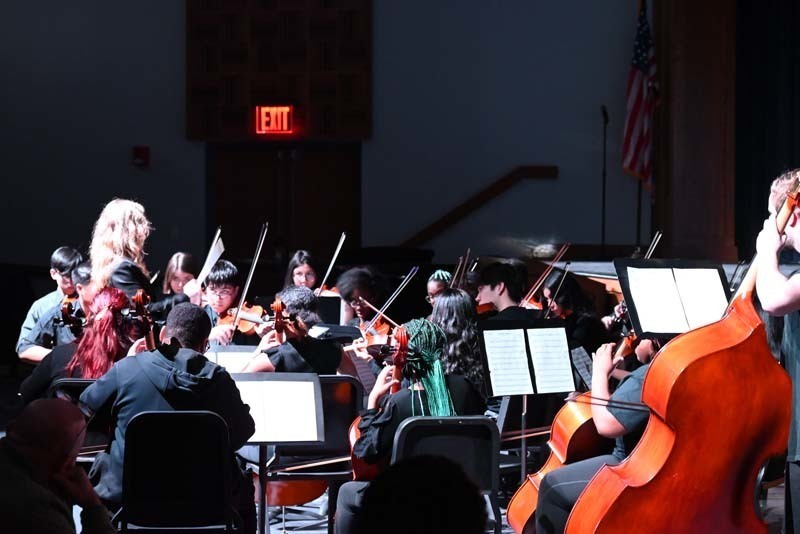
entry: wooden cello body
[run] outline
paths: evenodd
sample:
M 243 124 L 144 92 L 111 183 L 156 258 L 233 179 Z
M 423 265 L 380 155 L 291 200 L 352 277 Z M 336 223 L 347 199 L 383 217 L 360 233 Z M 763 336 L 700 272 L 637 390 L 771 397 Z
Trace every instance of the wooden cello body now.
M 643 436 L 628 458 L 618 466 L 604 466 L 589 483 L 574 507 L 566 527 L 566 533 L 602 532 L 607 533 L 635 530 L 645 532 L 766 532 L 766 526 L 757 515 L 754 504 L 757 474 L 764 462 L 786 450 L 791 413 L 791 386 L 789 378 L 770 353 L 763 324 L 752 304 L 752 289 L 736 297 L 722 320 L 678 336 L 665 346 L 650 366 L 643 385 L 642 400 L 652 411 Z
M 517 534 L 522 533 L 535 512 L 539 495 L 539 488 L 542 480 L 546 474 L 564 465 L 611 452 L 615 441 L 599 435 L 592 419 L 590 393 L 585 393 L 564 404 L 554 418 L 548 443 L 550 454 L 541 469 L 534 474 L 528 475 L 525 481 L 515 493 L 508 505 L 507 514 L 508 523 Z

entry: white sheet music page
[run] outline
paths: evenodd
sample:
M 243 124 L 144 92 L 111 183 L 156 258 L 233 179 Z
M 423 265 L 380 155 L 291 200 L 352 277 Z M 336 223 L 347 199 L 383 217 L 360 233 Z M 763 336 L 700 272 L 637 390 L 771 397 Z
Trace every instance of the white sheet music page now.
M 534 392 L 527 361 L 528 359 L 525 345 L 524 330 L 486 330 L 482 332 L 484 341 L 492 388 L 494 396 L 533 394 Z
M 693 329 L 715 322 L 721 319 L 727 307 L 728 303 L 719 273 L 716 269 L 690 268 L 673 268 L 674 275 L 689 327 Z
M 251 352 L 234 352 L 210 351 L 204 355 L 211 361 L 225 368 L 228 373 L 237 373 L 242 372 L 244 368 L 255 355 Z
M 197 279 L 199 283 L 203 283 L 214 264 L 217 262 L 224 252 L 225 248 L 221 237 L 218 237 L 209 251 L 203 266 L 199 274 Z
M 687 332 L 689 328 L 673 273 L 672 268 L 640 268 L 628 267 L 627 271 L 631 293 L 642 329 L 646 332 L 677 333 Z
M 313 383 L 304 381 L 296 382 L 270 381 L 240 381 L 236 383 L 243 401 L 250 406 L 250 413 L 255 423 L 255 434 L 250 438 L 250 442 L 280 443 L 294 441 L 317 441 L 317 425 Z
M 537 329 L 527 329 L 526 332 L 531 353 L 530 357 L 533 365 L 537 394 L 549 393 L 570 392 L 575 390 L 574 380 L 571 366 L 570 355 L 566 334 L 564 328 L 541 328 Z

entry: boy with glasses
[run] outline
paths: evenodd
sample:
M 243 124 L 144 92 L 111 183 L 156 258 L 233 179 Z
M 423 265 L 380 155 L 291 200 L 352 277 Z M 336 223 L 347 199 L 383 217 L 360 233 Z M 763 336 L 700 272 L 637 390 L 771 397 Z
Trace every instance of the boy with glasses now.
M 261 339 L 255 335 L 246 335 L 236 331 L 232 323 L 226 323 L 223 318 L 228 317 L 229 311 L 237 306 L 241 288 L 241 275 L 237 267 L 228 260 L 220 260 L 214 264 L 205 281 L 206 286 L 205 295 L 207 303 L 204 309 L 211 321 L 212 329 L 209 335 L 209 341 L 212 346 L 235 344 L 240 345 L 257 345 Z

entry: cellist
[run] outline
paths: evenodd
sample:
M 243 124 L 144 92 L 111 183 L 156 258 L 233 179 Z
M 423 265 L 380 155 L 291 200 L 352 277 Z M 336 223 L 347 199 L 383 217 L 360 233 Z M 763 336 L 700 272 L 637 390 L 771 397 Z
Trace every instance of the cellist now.
M 795 206 L 782 235 L 777 231 L 776 216 L 787 197 L 787 191 L 800 177 L 800 168 L 779 175 L 772 183 L 770 197 L 770 217 L 766 219 L 756 241 L 757 263 L 756 290 L 764 312 L 774 316 L 784 316 L 782 348 L 785 358 L 785 368 L 792 380 L 792 414 L 785 477 L 785 520 L 784 533 L 800 533 L 800 426 L 798 422 L 800 411 L 800 321 L 800 274 L 795 273 L 790 278 L 783 275 L 779 269 L 778 257 L 781 249 L 787 248 L 800 252 L 800 209 Z
M 614 392 L 610 393 L 609 377 L 613 369 L 614 343 L 602 344 L 594 355 L 593 364 L 591 414 L 598 432 L 602 436 L 616 439 L 614 451 L 609 455 L 603 455 L 566 465 L 545 475 L 541 483 L 535 516 L 536 534 L 564 532 L 572 508 L 585 487 L 603 465 L 614 465 L 625 459 L 641 437 L 649 416 L 649 411 L 644 405 L 632 406 L 622 403 L 640 404 L 642 387 L 649 363 L 658 350 L 658 342 L 643 338 L 635 348 L 637 359 L 644 364 L 625 378 Z

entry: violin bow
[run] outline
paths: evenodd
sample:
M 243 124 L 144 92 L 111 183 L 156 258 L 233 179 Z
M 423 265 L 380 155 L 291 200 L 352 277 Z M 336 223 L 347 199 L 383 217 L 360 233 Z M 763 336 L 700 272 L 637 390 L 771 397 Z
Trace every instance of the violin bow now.
M 244 286 L 243 286 L 233 322 L 234 328 L 237 328 L 240 320 L 240 312 L 243 305 L 253 277 L 262 249 L 268 230 L 269 223 L 265 222 L 262 226 L 260 232 L 254 256 L 249 273 Z
M 562 287 L 571 266 L 570 262 L 567 262 L 564 268 L 562 277 L 556 290 L 552 296 L 550 300 L 553 301 L 555 300 Z M 549 319 L 550 309 L 549 306 L 544 318 Z
M 329 264 L 327 271 L 320 284 L 318 289 L 315 291 L 317 295 L 321 292 L 332 270 L 340 252 L 344 242 L 346 238 L 346 232 L 342 232 L 337 246 Z
M 470 248 L 467 248 L 464 258 L 463 266 L 461 271 L 459 274 L 459 278 L 455 287 L 459 289 L 463 288 L 465 278 L 467 271 L 467 265 L 469 265 L 471 250 Z
M 368 332 L 372 328 L 379 317 L 383 316 L 384 313 L 397 297 L 405 288 L 418 271 L 420 266 L 413 266 L 411 269 L 394 292 L 384 304 L 373 318 L 367 325 L 364 332 Z
M 464 263 L 464 256 L 459 256 L 457 264 L 452 276 L 448 288 L 457 288 L 456 281 L 460 274 L 462 267 Z
M 655 233 L 647 250 L 644 256 L 644 259 L 650 259 L 652 256 L 663 235 L 663 234 L 660 230 Z
M 383 313 L 377 308 L 368 301 L 362 297 L 359 297 L 359 302 L 361 302 L 381 316 L 385 319 L 395 327 L 399 327 L 399 324 Z
M 532 298 L 539 290 L 546 279 L 550 274 L 554 268 L 555 264 L 561 260 L 570 246 L 569 242 L 562 245 L 550 263 L 535 282 L 523 298 L 522 302 L 526 302 Z

